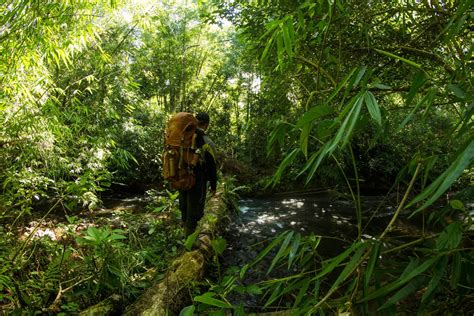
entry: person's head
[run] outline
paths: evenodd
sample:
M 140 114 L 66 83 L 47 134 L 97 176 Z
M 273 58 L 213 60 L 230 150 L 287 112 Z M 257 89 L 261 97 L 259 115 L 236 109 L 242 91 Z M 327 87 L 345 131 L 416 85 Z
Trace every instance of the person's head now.
M 207 129 L 209 125 L 209 115 L 205 112 L 199 112 L 196 114 L 196 118 L 198 121 L 198 127 L 204 130 L 208 130 Z

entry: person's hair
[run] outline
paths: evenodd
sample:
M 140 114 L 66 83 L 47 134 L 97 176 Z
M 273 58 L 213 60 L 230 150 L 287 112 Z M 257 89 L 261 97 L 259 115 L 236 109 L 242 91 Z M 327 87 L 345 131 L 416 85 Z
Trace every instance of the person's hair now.
M 202 124 L 209 123 L 209 115 L 205 112 L 198 112 L 195 117 L 196 117 L 196 118 L 199 122 L 200 123 Z

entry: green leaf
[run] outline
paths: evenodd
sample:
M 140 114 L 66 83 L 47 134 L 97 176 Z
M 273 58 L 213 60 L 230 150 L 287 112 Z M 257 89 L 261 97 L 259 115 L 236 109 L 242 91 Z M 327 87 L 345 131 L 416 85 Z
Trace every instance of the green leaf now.
M 432 296 L 438 288 L 438 285 L 441 280 L 446 273 L 446 269 L 448 262 L 448 256 L 444 256 L 435 266 L 433 270 L 434 270 L 434 272 L 432 278 L 429 283 L 427 288 L 422 297 L 421 304 L 424 305 L 429 302 Z
M 254 295 L 261 295 L 263 292 L 261 288 L 256 285 L 252 284 L 245 287 L 245 289 L 246 293 Z
M 240 271 L 239 275 L 241 280 L 243 280 L 243 279 L 245 275 L 245 274 L 249 268 L 250 266 L 249 264 L 245 264 Z
M 421 69 L 421 65 L 417 63 L 407 59 L 391 53 L 379 49 L 375 49 L 375 51 L 387 56 L 401 61 L 405 63 L 418 69 Z
M 333 271 L 336 267 L 350 255 L 355 249 L 359 247 L 360 243 L 355 242 L 357 243 L 354 243 L 347 249 L 344 252 L 330 260 L 329 263 L 324 266 L 323 270 L 316 275 L 315 279 L 318 279 Z
M 327 292 L 334 292 L 339 286 L 339 284 L 346 280 L 353 272 L 359 265 L 361 263 L 360 260 L 369 244 L 367 243 L 356 243 L 355 251 L 350 260 L 338 277 L 335 282 L 334 281 L 331 287 L 331 289 Z
M 194 301 L 204 303 L 208 305 L 224 308 L 232 308 L 232 305 L 224 301 L 212 297 L 216 295 L 216 293 L 210 292 L 206 292 L 206 293 L 200 296 L 198 296 L 194 297 Z
M 280 164 L 274 175 L 272 180 L 274 185 L 279 182 L 280 179 L 286 169 L 293 161 L 296 157 L 298 153 L 299 151 L 300 153 L 300 148 L 294 148 L 293 151 L 288 154 Z
M 271 264 L 266 273 L 268 275 L 281 258 L 283 257 L 292 238 L 294 232 L 292 231 L 290 231 L 286 236 L 278 252 L 273 259 Z
M 262 61 L 264 61 L 266 57 L 267 56 L 269 51 L 272 46 L 274 38 L 273 35 L 267 42 L 264 50 L 260 59 Z
M 458 210 L 464 210 L 465 208 L 463 202 L 459 200 L 450 200 L 450 204 L 451 208 Z
M 194 315 L 195 307 L 194 305 L 189 305 L 191 306 L 184 307 L 180 312 L 179 316 L 192 316 Z
M 378 262 L 380 250 L 381 243 L 377 241 L 372 249 L 372 253 L 366 268 L 366 270 L 364 274 L 364 291 L 367 292 L 369 287 L 370 280 L 371 278 L 377 262 Z
M 184 244 L 186 250 L 187 249 L 189 251 L 191 250 L 194 243 L 196 239 L 200 232 L 200 230 L 198 229 L 190 235 L 188 236 Z
M 316 120 L 333 113 L 333 109 L 330 106 L 326 105 L 319 105 L 312 108 L 308 111 L 300 118 L 295 126 L 297 128 L 301 128 L 306 125 Z
M 354 87 L 357 86 L 360 81 L 364 75 L 367 69 L 367 66 L 363 66 L 361 67 L 360 67 L 359 71 L 356 77 L 355 76 L 355 80 L 353 84 Z
M 212 240 L 211 244 L 214 251 L 217 255 L 221 255 L 224 251 L 227 245 L 227 243 L 225 239 L 221 237 L 218 238 L 213 240 Z
M 374 96 L 370 91 L 366 91 L 364 95 L 365 102 L 369 113 L 372 118 L 373 119 L 380 125 L 382 125 L 381 118 L 381 114 L 379 106 Z
M 262 250 L 252 263 L 252 265 L 256 264 L 257 263 L 265 257 L 274 247 L 280 243 L 285 236 L 287 232 L 287 230 L 279 235 L 263 250 Z
M 385 309 L 386 308 L 401 301 L 403 299 L 417 290 L 426 282 L 426 277 L 422 276 L 418 276 L 413 280 L 406 285 L 396 293 L 379 308 L 379 310 Z
M 282 295 L 284 290 L 283 283 L 281 282 L 280 281 L 274 289 L 271 295 L 267 301 L 264 306 L 264 308 L 266 308 L 272 304 L 275 301 Z
M 349 123 L 347 127 L 347 130 L 343 130 L 344 134 L 344 137 L 342 141 L 341 147 L 344 147 L 349 141 L 352 135 L 353 130 L 355 126 L 355 125 L 359 119 L 359 116 L 362 106 L 363 99 L 361 94 L 357 99 L 354 107 L 354 111 L 349 115 L 348 114 L 349 119 Z
M 267 145 L 267 155 L 271 154 L 271 149 L 275 143 L 276 142 L 283 144 L 285 136 L 287 132 L 287 129 L 292 126 L 291 125 L 285 122 L 280 122 L 275 128 L 270 135 Z
M 458 247 L 462 239 L 463 230 L 462 228 L 462 224 L 460 221 L 456 221 L 447 226 L 439 236 L 436 241 L 436 246 L 437 250 L 441 251 L 448 250 L 452 250 Z
M 299 233 L 297 233 L 293 239 L 290 247 L 290 251 L 288 257 L 288 268 L 289 270 L 293 261 L 296 256 L 297 252 L 298 251 L 301 239 L 301 234 Z
M 440 259 L 436 256 L 426 260 L 419 265 L 415 266 L 412 261 L 403 274 L 397 279 L 395 281 L 384 286 L 367 295 L 356 303 L 360 303 L 371 300 L 388 295 L 391 292 L 404 285 L 414 278 L 420 275 L 424 272 Z
M 300 136 L 300 146 L 301 150 L 305 156 L 306 160 L 308 157 L 308 150 L 309 136 L 311 132 L 312 127 L 311 124 L 310 124 L 303 126 Z
M 286 52 L 289 58 L 292 59 L 293 57 L 293 52 L 292 48 L 293 44 L 291 38 L 290 39 L 289 29 L 287 24 L 283 24 L 281 27 L 283 35 L 284 44 Z
M 299 282 L 299 287 L 300 289 L 294 303 L 293 308 L 297 308 L 302 300 L 307 294 L 307 290 L 311 282 L 311 279 L 309 278 L 305 278 Z
M 418 202 L 428 197 L 428 199 L 425 203 L 414 212 L 410 216 L 410 217 L 429 206 L 441 196 L 457 179 L 463 172 L 467 167 L 471 165 L 474 157 L 474 140 L 471 140 L 464 150 L 456 159 L 450 166 L 447 170 L 442 173 L 432 184 L 410 202 L 407 206 L 407 208 Z
M 379 83 L 376 83 L 372 85 L 374 86 L 372 87 L 383 90 L 388 90 L 392 89 L 392 87 L 384 84 Z
M 330 104 L 330 103 L 333 99 L 340 91 L 351 78 L 353 78 L 353 76 L 355 72 L 358 68 L 353 68 L 349 74 L 339 83 L 332 94 L 327 98 L 325 102 L 326 104 Z
M 456 84 L 448 84 L 448 88 L 453 92 L 455 96 L 461 99 L 464 99 L 465 97 L 465 92 Z
M 456 252 L 453 257 L 452 268 L 451 267 L 450 285 L 452 289 L 453 289 L 457 288 L 461 274 L 462 270 L 462 256 L 460 252 Z
M 413 109 L 406 117 L 403 122 L 399 125 L 397 129 L 397 133 L 402 130 L 404 126 L 410 122 L 414 115 L 418 110 L 424 103 L 427 103 L 425 110 L 430 107 L 435 98 L 437 92 L 437 88 L 435 87 L 430 89 L 426 95 L 419 101 Z

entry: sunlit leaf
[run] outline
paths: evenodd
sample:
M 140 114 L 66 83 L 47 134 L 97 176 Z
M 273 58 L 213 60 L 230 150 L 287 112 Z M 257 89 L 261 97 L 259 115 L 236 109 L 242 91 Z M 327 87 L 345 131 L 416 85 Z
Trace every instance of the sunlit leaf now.
M 376 51 L 391 58 L 393 58 L 401 61 L 407 64 L 416 68 L 421 69 L 421 65 L 415 62 L 399 56 L 385 51 L 379 49 L 375 49 L 375 51 Z

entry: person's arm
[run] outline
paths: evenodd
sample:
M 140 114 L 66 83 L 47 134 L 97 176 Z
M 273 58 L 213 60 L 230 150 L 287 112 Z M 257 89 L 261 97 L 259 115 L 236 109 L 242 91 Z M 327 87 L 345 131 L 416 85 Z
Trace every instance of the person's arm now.
M 217 180 L 217 168 L 216 163 L 212 155 L 208 152 L 206 152 L 205 157 L 206 163 L 207 165 L 208 179 L 210 182 L 210 188 L 212 192 L 216 192 Z

